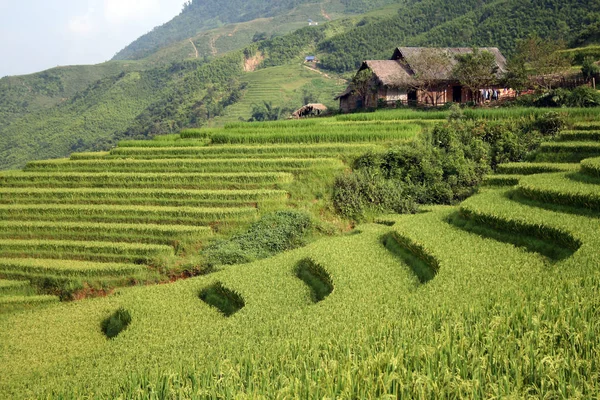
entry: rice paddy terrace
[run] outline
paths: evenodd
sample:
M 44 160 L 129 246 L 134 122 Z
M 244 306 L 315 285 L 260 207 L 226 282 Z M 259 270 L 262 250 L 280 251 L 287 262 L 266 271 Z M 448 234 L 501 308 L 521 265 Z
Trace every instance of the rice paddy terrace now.
M 323 239 L 276 257 L 169 284 L 123 288 L 108 297 L 58 303 L 58 298 L 38 294 L 42 276 L 71 280 L 95 287 L 93 281 L 117 285 L 159 280 L 187 247 L 256 217 L 260 212 L 311 200 L 297 185 L 327 173 L 339 172 L 354 155 L 416 136 L 423 124 L 381 116 L 376 123 L 358 115 L 329 121 L 282 124 L 230 125 L 226 129 L 193 131 L 145 142 L 124 142 L 109 153 L 75 154 L 68 160 L 31 162 L 24 171 L 0 173 L 1 233 L 0 304 L 14 311 L 18 302 L 30 304 L 30 310 L 0 315 L 0 397 L 129 398 L 381 398 L 389 395 L 405 398 L 476 398 L 507 397 L 596 398 L 600 393 L 600 235 L 600 122 L 577 123 L 541 148 L 534 163 L 504 164 L 481 192 L 457 206 L 433 206 L 416 215 L 381 216 L 377 223 L 361 225 L 349 234 Z M 124 325 L 117 337 L 108 340 L 103 328 L 110 319 Z

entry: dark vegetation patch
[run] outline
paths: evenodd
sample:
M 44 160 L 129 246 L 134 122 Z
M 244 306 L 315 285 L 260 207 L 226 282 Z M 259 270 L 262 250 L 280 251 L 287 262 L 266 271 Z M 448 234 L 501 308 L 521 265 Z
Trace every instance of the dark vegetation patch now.
M 570 233 L 553 227 L 545 226 L 540 226 L 519 221 L 512 221 L 490 215 L 477 215 L 472 213 L 467 210 L 461 209 L 457 217 L 453 217 L 450 222 L 463 229 L 477 233 L 483 236 L 490 237 L 503 242 L 526 248 L 530 251 L 539 253 L 553 260 L 558 261 L 565 259 L 573 255 L 580 247 L 582 243 Z
M 260 259 L 267 258 L 279 253 L 306 245 L 315 227 L 310 215 L 306 213 L 292 210 L 284 210 L 265 215 L 258 221 L 251 225 L 247 231 L 233 236 L 229 239 L 216 241 L 205 248 L 202 253 L 208 268 L 213 268 L 217 266 L 251 262 Z
M 508 197 L 512 200 L 523 204 L 552 211 L 564 213 L 585 216 L 591 218 L 600 218 L 600 208 L 596 202 L 588 202 L 574 198 L 570 200 L 554 197 L 551 202 L 542 201 L 529 196 L 529 195 L 522 192 L 520 188 L 512 192 L 508 193 Z
M 474 194 L 483 182 L 485 176 L 494 170 L 501 163 L 525 161 L 546 137 L 556 135 L 564 125 L 564 121 L 559 114 L 551 112 L 539 117 L 500 122 L 482 120 L 466 121 L 460 111 L 454 116 L 457 120 L 435 126 L 432 131 L 416 141 L 392 148 L 382 153 L 370 152 L 354 160 L 352 173 L 338 176 L 334 184 L 333 201 L 336 211 L 345 217 L 360 221 L 371 213 L 393 212 L 398 213 L 415 213 L 419 204 L 455 204 Z
M 231 316 L 245 306 L 245 302 L 240 294 L 223 286 L 221 282 L 216 283 L 203 289 L 202 290 L 199 295 L 200 299 L 211 306 L 216 308 L 227 317 Z
M 121 307 L 114 313 L 109 317 L 102 322 L 101 327 L 103 333 L 110 339 L 117 337 L 122 331 L 126 329 L 131 322 L 132 319 L 130 313 L 125 309 Z
M 312 301 L 315 303 L 322 301 L 332 292 L 334 288 L 332 280 L 330 275 L 322 266 L 310 259 L 305 259 L 300 261 L 296 268 L 296 276 L 304 282 L 310 288 Z
M 407 242 L 397 235 L 391 232 L 383 237 L 382 242 L 386 249 L 401 259 L 405 263 L 406 263 L 417 277 L 421 283 L 427 283 L 435 277 L 439 269 L 439 266 L 436 260 L 421 248 L 413 244 L 409 246 Z

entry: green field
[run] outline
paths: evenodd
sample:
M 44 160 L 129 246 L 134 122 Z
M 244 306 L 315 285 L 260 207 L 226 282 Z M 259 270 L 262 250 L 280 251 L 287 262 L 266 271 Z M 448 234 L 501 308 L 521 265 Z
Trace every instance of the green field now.
M 76 153 L 70 159 L 32 162 L 22 171 L 0 172 L 0 398 L 464 398 L 597 398 L 600 394 L 600 246 L 600 153 L 594 153 L 600 137 L 599 113 L 582 109 L 563 109 L 569 128 L 543 143 L 530 162 L 501 164 L 477 194 L 454 206 L 426 206 L 415 215 L 381 215 L 352 229 L 329 209 L 333 179 L 359 155 L 412 141 L 447 114 L 398 110 L 301 121 L 241 124 L 233 122 L 221 128 L 190 130 L 149 141 L 126 142 L 106 153 Z M 264 260 L 223 267 L 189 279 L 180 279 L 182 266 L 196 262 L 195 253 L 207 243 L 241 230 L 268 211 L 289 208 L 305 210 L 337 229 L 303 247 Z M 534 117 L 539 111 L 531 109 L 468 111 L 467 118 L 502 120 Z M 108 340 L 105 327 L 111 324 L 125 330 Z

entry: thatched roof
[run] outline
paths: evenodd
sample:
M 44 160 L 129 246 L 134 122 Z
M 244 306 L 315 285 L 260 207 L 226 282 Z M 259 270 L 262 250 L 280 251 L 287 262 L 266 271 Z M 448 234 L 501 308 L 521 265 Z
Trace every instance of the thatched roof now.
M 387 87 L 402 88 L 410 87 L 413 83 L 413 76 L 419 73 L 417 62 L 411 64 L 411 60 L 416 60 L 427 52 L 439 53 L 443 58 L 447 59 L 447 65 L 440 69 L 437 77 L 441 82 L 453 80 L 452 73 L 454 68 L 458 62 L 456 57 L 465 54 L 472 53 L 473 48 L 437 48 L 415 47 L 398 47 L 395 51 L 391 60 L 368 60 L 363 62 L 359 70 L 370 69 L 381 84 Z M 506 60 L 497 47 L 484 47 L 478 49 L 481 51 L 488 51 L 494 55 L 498 69 L 497 73 L 499 77 L 506 72 Z M 338 99 L 352 94 L 354 88 L 351 83 L 345 91 L 334 99 Z
M 400 62 L 395 60 L 368 60 L 363 62 L 359 71 L 370 69 L 373 73 L 375 77 L 383 86 L 392 87 L 405 87 L 409 85 L 412 79 L 410 70 Z M 353 92 L 354 88 L 351 83 L 342 94 L 338 95 L 335 99 L 347 96 Z
M 457 63 L 457 56 L 468 54 L 473 52 L 473 48 L 437 48 L 415 47 L 398 47 L 391 58 L 405 63 L 411 70 L 413 74 L 418 73 L 411 64 L 411 60 L 418 59 L 425 52 L 439 52 L 440 56 L 445 56 L 448 60 L 448 65 L 440 73 L 439 80 L 452 80 L 452 72 Z M 490 52 L 494 55 L 497 67 L 498 67 L 498 76 L 502 75 L 507 71 L 506 67 L 507 61 L 498 48 L 492 47 L 482 47 L 477 50 Z
M 306 105 L 295 111 L 292 115 L 292 117 L 297 118 L 314 112 L 315 111 L 324 112 L 328 110 L 328 108 L 324 105 L 320 103 L 310 103 Z

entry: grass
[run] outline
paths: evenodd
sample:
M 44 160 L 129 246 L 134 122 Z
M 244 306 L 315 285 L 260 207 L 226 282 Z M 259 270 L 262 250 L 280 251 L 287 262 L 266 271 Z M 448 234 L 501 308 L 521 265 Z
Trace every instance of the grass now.
M 253 190 L 188 190 L 166 189 L 131 189 L 111 188 L 107 189 L 101 188 L 96 189 L 84 188 L 63 188 L 59 189 L 49 188 L 0 188 L 0 204 L 98 204 L 181 206 L 201 207 L 208 205 L 214 206 L 241 205 L 248 205 L 267 202 L 283 202 L 287 200 L 288 193 L 283 190 L 257 189 Z
M 0 186 L 5 187 L 63 188 L 120 188 L 124 187 L 133 188 L 222 189 L 242 189 L 273 188 L 293 181 L 293 177 L 290 173 L 274 172 L 260 172 L 248 173 L 244 172 L 232 173 L 109 173 L 51 172 L 17 172 L 7 172 L 0 174 Z
M 252 172 L 268 171 L 291 172 L 303 169 L 314 168 L 340 168 L 341 162 L 335 158 L 317 158 L 299 159 L 289 158 L 267 159 L 237 158 L 230 159 L 224 158 L 206 160 L 202 159 L 194 160 L 190 159 L 182 160 L 175 159 L 169 160 L 160 159 L 150 160 L 75 160 L 38 161 L 28 163 L 24 171 L 31 172 L 60 171 L 65 172 L 73 171 L 80 172 L 140 172 L 145 173 L 158 172 L 165 173 L 172 172 L 176 173 L 185 172 L 200 173 L 233 172 L 243 171 L 247 173 Z
M 211 228 L 206 226 L 172 225 L 139 224 L 85 222 L 27 221 L 18 220 L 14 221 L 0 221 L 0 239 L 74 240 L 157 244 L 169 245 L 177 248 L 181 242 L 202 238 L 210 237 L 213 233 Z
M 97 205 L 93 206 L 85 205 L 68 205 L 33 204 L 31 205 L 0 205 L 0 216 L 5 220 L 24 221 L 28 220 L 47 221 L 76 221 L 101 222 L 108 223 L 112 222 L 129 223 L 172 224 L 204 225 L 213 222 L 241 219 L 253 219 L 257 212 L 256 208 L 247 207 L 243 208 L 214 208 L 170 207 Z

